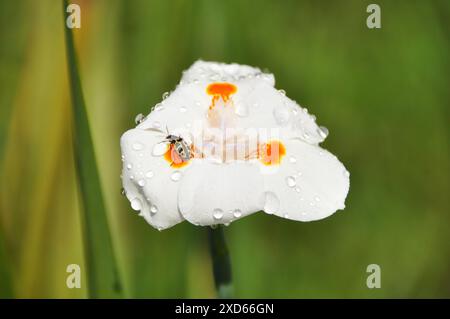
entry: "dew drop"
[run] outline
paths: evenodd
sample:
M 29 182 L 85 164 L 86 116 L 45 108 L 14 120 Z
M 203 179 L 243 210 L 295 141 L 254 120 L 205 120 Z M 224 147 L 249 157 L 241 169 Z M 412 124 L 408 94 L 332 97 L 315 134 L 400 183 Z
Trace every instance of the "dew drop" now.
M 285 125 L 289 121 L 290 115 L 288 110 L 287 107 L 283 106 L 279 107 L 276 107 L 273 112 L 273 115 L 277 124 L 281 125 Z
M 321 201 L 320 200 L 320 199 L 317 195 L 315 198 L 316 203 L 317 202 Z
M 138 185 L 141 187 L 144 187 L 146 183 L 147 182 L 143 179 L 141 179 L 138 181 Z
M 133 198 L 135 199 L 131 200 L 131 206 L 133 210 L 138 211 L 142 209 L 142 203 L 140 199 L 138 198 Z
M 282 89 L 281 89 L 277 91 L 280 93 L 278 94 L 285 96 L 286 95 L 286 91 Z
M 168 98 L 170 94 L 170 92 L 164 92 L 162 95 L 162 99 L 164 100 Z
M 248 116 L 249 111 L 247 105 L 241 103 L 237 105 L 235 111 L 236 115 L 241 116 L 239 117 L 244 117 Z
M 329 132 L 327 128 L 323 126 L 320 126 L 318 129 L 318 134 L 324 139 L 328 136 Z
M 343 173 L 345 177 L 349 177 L 350 175 L 349 171 L 346 170 L 345 169 Z
M 179 171 L 176 171 L 172 173 L 171 176 L 171 180 L 175 182 L 177 182 L 181 179 L 182 175 L 183 174 Z
M 158 208 L 154 205 L 151 205 L 150 210 L 150 211 L 152 214 L 156 214 L 158 212 Z
M 143 144 L 138 142 L 134 143 L 133 143 L 132 147 L 135 151 L 139 151 L 143 149 Z
M 298 193 L 302 192 L 300 191 L 302 190 L 298 187 L 295 187 L 295 191 Z
M 223 211 L 222 210 L 217 208 L 218 209 L 214 209 L 213 214 L 214 219 L 218 220 L 222 219 L 223 215 Z
M 145 116 L 142 113 L 138 114 L 135 118 L 135 124 L 137 124 L 137 125 L 141 123 L 145 120 Z
M 152 151 L 152 155 L 155 156 L 160 156 L 164 155 L 167 151 L 167 145 L 164 143 L 159 143 L 155 144 Z
M 269 214 L 273 214 L 277 212 L 279 208 L 280 204 L 280 203 L 279 199 L 275 193 L 271 192 L 266 192 L 265 194 L 265 198 L 264 211 Z
M 289 187 L 294 187 L 296 186 L 296 182 L 295 177 L 291 176 L 287 176 L 289 177 L 286 177 L 286 182 Z
M 126 166 L 128 170 L 131 170 L 133 166 L 131 165 L 133 164 L 127 164 L 127 166 Z
M 163 106 L 161 103 L 159 103 L 155 105 L 154 109 L 155 111 L 159 111 L 163 110 L 164 107 Z
M 155 128 L 160 128 L 161 126 L 160 122 L 156 121 L 154 122 L 153 122 L 152 126 Z
M 181 113 L 185 113 L 187 110 L 188 109 L 184 106 L 181 106 L 179 109 L 179 110 Z
M 121 191 L 121 195 L 126 196 L 126 191 L 122 186 Z
M 291 164 L 292 162 L 293 164 L 297 162 L 297 159 L 293 156 L 291 156 L 289 160 Z
M 284 218 L 289 218 L 289 215 L 288 214 L 284 214 Z
M 235 209 L 233 212 L 233 216 L 236 218 L 238 218 L 242 216 L 242 211 L 239 209 Z
M 149 171 L 144 175 L 148 178 L 152 178 L 154 175 L 153 171 Z

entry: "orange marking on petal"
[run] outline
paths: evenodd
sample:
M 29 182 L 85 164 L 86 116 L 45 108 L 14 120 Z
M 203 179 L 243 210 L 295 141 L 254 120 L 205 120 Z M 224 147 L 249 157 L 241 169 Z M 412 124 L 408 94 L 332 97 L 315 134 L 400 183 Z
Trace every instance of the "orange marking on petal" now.
M 225 82 L 223 83 L 213 83 L 207 86 L 206 93 L 213 96 L 212 101 L 212 103 L 209 108 L 211 109 L 214 108 L 215 104 L 221 97 L 224 102 L 226 102 L 229 100 L 231 95 L 237 92 L 237 87 L 234 85 L 230 83 Z
M 286 152 L 285 146 L 279 141 L 273 140 L 275 141 L 270 141 L 266 143 L 261 144 L 258 149 L 258 156 L 261 162 L 265 165 L 276 165 L 280 164 L 283 157 L 285 156 Z
M 174 144 L 173 146 L 171 143 L 169 148 L 164 155 L 165 160 L 171 164 L 169 165 L 173 168 L 180 168 L 185 166 L 188 165 L 189 161 L 183 161 L 174 148 Z

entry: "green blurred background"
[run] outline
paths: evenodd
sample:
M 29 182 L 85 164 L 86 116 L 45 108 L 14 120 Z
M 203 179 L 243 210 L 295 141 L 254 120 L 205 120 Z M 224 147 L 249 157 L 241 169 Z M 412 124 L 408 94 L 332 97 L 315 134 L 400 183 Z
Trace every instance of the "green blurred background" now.
M 278 86 L 317 116 L 319 124 L 329 127 L 330 134 L 323 146 L 339 156 L 351 173 L 351 187 L 345 210 L 327 219 L 311 223 L 294 222 L 263 214 L 255 214 L 231 225 L 226 230 L 233 266 L 234 284 L 237 297 L 333 298 L 338 297 L 450 297 L 450 151 L 449 147 L 450 101 L 450 1 L 376 1 L 381 7 L 382 29 L 366 28 L 366 6 L 374 1 L 212 1 L 81 0 L 72 2 L 81 5 L 81 29 L 74 30 L 84 93 L 90 121 L 112 237 L 125 297 L 214 297 L 215 293 L 205 229 L 184 223 L 162 232 L 155 231 L 132 211 L 127 200 L 121 195 L 119 138 L 124 131 L 133 126 L 136 113 L 145 113 L 160 100 L 163 92 L 173 89 L 183 70 L 198 59 L 241 63 L 266 68 L 275 74 Z M 66 265 L 76 263 L 84 267 L 79 197 L 76 180 L 72 142 L 72 120 L 65 52 L 62 3 L 55 0 L 25 1 L 0 0 L 0 264 L 0 293 L 11 282 L 14 297 L 82 298 L 87 296 L 86 277 L 82 273 L 82 289 L 66 288 Z M 382 271 L 382 289 L 366 288 L 367 264 L 378 263 Z

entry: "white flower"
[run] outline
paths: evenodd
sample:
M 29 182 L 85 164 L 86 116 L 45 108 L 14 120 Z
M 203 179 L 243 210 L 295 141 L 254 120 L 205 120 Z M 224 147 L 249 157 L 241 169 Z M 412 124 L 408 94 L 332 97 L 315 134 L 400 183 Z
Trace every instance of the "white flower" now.
M 164 94 L 162 102 L 156 105 L 151 113 L 139 123 L 137 127 L 126 132 L 121 139 L 123 166 L 122 178 L 126 196 L 130 200 L 132 208 L 137 211 L 154 227 L 161 230 L 186 220 L 196 225 L 226 224 L 259 211 L 298 221 L 310 221 L 324 218 L 345 207 L 344 202 L 349 189 L 349 173 L 335 156 L 317 145 L 327 137 L 327 128 L 317 126 L 314 117 L 292 100 L 285 96 L 285 92 L 274 89 L 274 76 L 248 66 L 197 61 L 184 74 L 176 88 L 170 95 Z

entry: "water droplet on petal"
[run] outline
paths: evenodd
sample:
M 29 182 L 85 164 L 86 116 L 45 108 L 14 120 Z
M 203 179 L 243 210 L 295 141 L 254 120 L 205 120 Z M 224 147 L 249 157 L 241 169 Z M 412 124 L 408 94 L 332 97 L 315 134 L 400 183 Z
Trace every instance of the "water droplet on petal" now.
M 167 148 L 167 144 L 163 143 L 159 143 L 155 144 L 152 151 L 152 155 L 155 156 L 160 156 L 164 155 L 167 151 L 168 147 Z
M 135 151 L 139 151 L 143 149 L 143 144 L 138 142 L 134 143 L 133 143 L 132 147 Z
M 151 171 L 149 171 L 144 175 L 148 178 L 152 178 L 154 175 L 155 174 Z
M 153 122 L 152 126 L 155 128 L 157 128 L 157 129 L 161 127 L 161 125 L 159 121 L 154 121 L 156 122 Z
M 142 187 L 144 187 L 146 183 L 146 181 L 142 179 L 141 178 L 138 182 L 138 185 Z
M 158 212 L 158 208 L 154 205 L 151 205 L 150 210 L 150 211 L 152 214 L 156 214 Z
M 301 189 L 298 187 L 296 187 L 295 190 L 298 194 L 299 193 L 301 192 Z
M 135 117 L 135 124 L 137 124 L 137 125 L 141 123 L 145 120 L 146 117 L 141 113 L 139 114 Z
M 122 186 L 121 191 L 121 195 L 125 196 L 126 195 L 126 191 Z
M 159 111 L 163 110 L 164 107 L 163 106 L 161 103 L 159 103 L 155 105 L 154 109 L 155 111 Z
M 214 219 L 218 220 L 222 219 L 223 215 L 223 211 L 222 210 L 217 208 L 218 209 L 214 209 L 213 214 Z
M 182 173 L 180 171 L 176 171 L 172 173 L 171 176 L 171 180 L 176 182 L 180 180 L 182 176 Z
M 291 156 L 289 160 L 291 164 L 292 163 L 296 163 L 297 161 L 297 159 L 293 156 Z
M 289 218 L 289 215 L 288 214 L 284 214 L 284 218 Z
M 327 128 L 323 126 L 320 126 L 318 129 L 318 134 L 324 139 L 328 136 L 329 132 Z
M 131 206 L 133 210 L 137 211 L 141 210 L 142 206 L 142 203 L 140 199 L 138 198 L 133 198 L 135 199 L 131 200 Z
M 273 114 L 276 122 L 280 125 L 284 125 L 289 122 L 290 115 L 288 110 L 287 107 L 283 106 L 278 107 L 274 108 Z
M 265 198 L 264 211 L 269 214 L 273 214 L 277 212 L 279 208 L 280 204 L 280 203 L 279 199 L 275 193 L 271 192 L 266 192 L 265 194 Z
M 239 103 L 236 107 L 235 112 L 237 116 L 243 117 L 248 116 L 249 111 L 247 105 L 242 103 Z
M 349 171 L 346 170 L 345 169 L 343 173 L 345 177 L 349 177 L 350 175 Z
M 239 209 L 235 209 L 233 212 L 233 216 L 236 218 L 238 218 L 242 216 L 242 211 Z
M 289 187 L 295 187 L 296 185 L 296 181 L 295 177 L 291 176 L 287 176 L 289 177 L 286 177 L 286 182 Z
M 131 170 L 132 168 L 132 164 L 127 164 L 127 166 L 126 166 L 128 170 Z
M 171 92 L 164 92 L 162 95 L 162 99 L 164 100 L 169 97 L 170 93 Z
M 282 89 L 281 89 L 277 91 L 280 93 L 278 94 L 285 96 L 286 95 L 286 91 Z
M 187 108 L 185 106 L 181 106 L 179 109 L 180 112 L 183 113 L 187 111 Z

